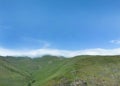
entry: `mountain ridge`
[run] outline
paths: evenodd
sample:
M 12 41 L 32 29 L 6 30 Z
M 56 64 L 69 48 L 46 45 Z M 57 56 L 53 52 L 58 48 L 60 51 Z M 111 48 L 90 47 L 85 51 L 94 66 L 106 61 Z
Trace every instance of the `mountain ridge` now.
M 58 86 L 61 84 L 70 84 L 66 86 L 70 86 L 75 80 L 81 81 L 82 84 L 83 82 L 83 81 L 89 85 L 87 86 L 92 86 L 103 85 L 103 82 L 105 86 L 114 86 L 115 84 L 119 84 L 119 80 L 120 72 L 119 73 L 120 67 L 119 69 L 120 63 L 120 56 L 88 56 L 88 55 L 72 57 L 73 58 L 67 58 L 47 55 L 39 58 L 18 57 L 8 56 L 6 57 L 0 56 L 0 69 L 1 67 L 0 76 L 0 85 L 3 86 L 45 86 Z M 6 81 L 8 81 L 7 83 L 6 85 Z M 12 80 L 14 81 L 11 81 Z M 65 81 L 62 81 L 63 80 Z

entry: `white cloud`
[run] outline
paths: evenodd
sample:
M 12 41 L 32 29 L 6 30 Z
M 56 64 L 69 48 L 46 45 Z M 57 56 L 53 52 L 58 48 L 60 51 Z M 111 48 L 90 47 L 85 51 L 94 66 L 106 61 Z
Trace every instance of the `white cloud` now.
M 72 57 L 78 55 L 120 55 L 120 48 L 112 49 L 103 49 L 99 48 L 93 49 L 77 50 L 78 51 L 66 50 L 53 49 L 49 49 L 45 48 L 46 49 L 42 48 L 44 49 L 29 50 L 14 50 L 2 48 L 0 48 L 0 55 L 5 56 L 26 56 L 35 57 L 44 55 L 48 54 L 47 55 L 49 54 L 50 55 L 65 56 L 68 57 Z
M 110 43 L 119 44 L 120 44 L 120 40 L 111 40 Z

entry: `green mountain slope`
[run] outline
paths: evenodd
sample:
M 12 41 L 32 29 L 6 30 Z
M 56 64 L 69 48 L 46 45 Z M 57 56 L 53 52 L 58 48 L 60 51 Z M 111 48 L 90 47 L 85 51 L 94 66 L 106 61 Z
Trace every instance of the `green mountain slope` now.
M 21 71 L 16 68 L 3 58 L 1 56 L 0 58 L 0 86 L 26 86 L 28 81 L 27 81 L 26 77 L 27 78 L 26 76 L 28 75 L 22 71 Z
M 120 56 L 77 56 L 72 58 L 68 58 L 53 56 L 48 56 L 48 55 L 40 58 L 36 58 L 32 59 L 27 57 L 0 57 L 0 86 L 77 86 L 74 84 L 79 84 L 79 86 L 82 86 L 83 84 L 87 86 L 119 86 L 120 82 Z

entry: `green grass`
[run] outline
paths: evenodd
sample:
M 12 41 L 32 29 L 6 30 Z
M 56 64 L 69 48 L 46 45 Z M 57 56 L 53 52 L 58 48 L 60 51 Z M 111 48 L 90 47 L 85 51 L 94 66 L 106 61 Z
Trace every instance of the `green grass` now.
M 27 57 L 2 57 L 1 55 L 0 60 L 0 86 L 30 86 L 31 83 L 31 86 L 54 86 L 55 83 L 56 85 L 60 83 L 62 79 L 66 79 L 68 83 L 72 83 L 75 79 L 83 80 L 83 81 L 87 82 L 88 86 L 116 86 L 120 84 L 120 56 L 77 56 L 72 58 L 68 58 L 53 56 L 48 56 L 48 55 L 40 58 L 36 58 L 32 59 Z

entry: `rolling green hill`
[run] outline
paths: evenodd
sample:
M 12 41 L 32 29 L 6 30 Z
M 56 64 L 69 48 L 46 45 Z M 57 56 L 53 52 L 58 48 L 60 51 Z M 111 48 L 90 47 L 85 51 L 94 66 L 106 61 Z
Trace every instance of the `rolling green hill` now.
M 0 60 L 0 86 L 119 86 L 120 82 L 120 56 L 78 56 L 70 58 L 68 58 L 53 56 L 46 55 L 46 56 L 36 58 L 22 57 L 11 57 L 13 56 L 2 57 L 1 55 Z

